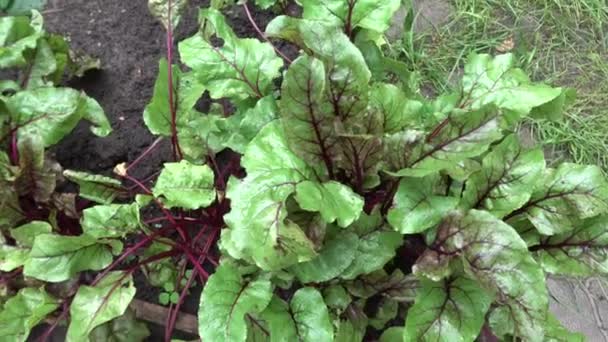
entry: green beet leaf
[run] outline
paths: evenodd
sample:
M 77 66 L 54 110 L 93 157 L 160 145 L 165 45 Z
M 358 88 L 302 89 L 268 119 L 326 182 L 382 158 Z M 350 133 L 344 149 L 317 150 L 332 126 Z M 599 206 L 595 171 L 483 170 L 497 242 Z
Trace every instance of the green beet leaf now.
M 131 204 L 120 204 L 98 205 L 84 210 L 82 213 L 81 225 L 84 233 L 94 238 L 115 238 L 124 237 L 128 234 L 136 231 L 140 226 L 140 215 L 139 211 L 140 207 L 136 202 Z
M 464 205 L 470 208 L 484 209 L 499 218 L 503 217 L 522 206 L 529 200 L 536 185 L 539 181 L 545 166 L 544 154 L 540 149 L 526 151 L 522 148 L 514 135 L 509 135 L 489 153 L 484 157 L 482 169 L 474 173 L 467 181 L 462 201 Z
M 459 199 L 454 197 L 445 196 L 445 191 L 439 183 L 439 178 L 433 175 L 430 175 L 419 179 L 406 177 L 401 180 L 395 196 L 393 205 L 387 215 L 387 219 L 390 225 L 396 230 L 404 234 L 413 234 L 422 232 L 438 224 L 446 214 L 452 210 L 458 205 Z
M 134 312 L 131 310 L 127 309 L 125 314 L 104 324 L 97 327 L 90 333 L 89 338 L 91 342 L 139 342 L 144 341 L 151 334 L 145 322 L 137 321 Z
M 340 320 L 336 327 L 335 332 L 334 342 L 350 342 L 363 341 L 365 333 L 364 329 L 358 327 L 350 321 L 346 320 Z
M 79 272 L 87 270 L 100 270 L 108 266 L 113 260 L 112 252 L 115 246 L 98 242 L 95 238 L 86 235 L 76 236 L 62 236 L 50 234 L 43 234 L 35 237 L 30 256 L 25 265 L 23 271 L 24 275 L 41 280 L 51 282 L 59 282 L 67 280 Z
M 42 221 L 33 221 L 13 229 L 10 232 L 11 235 L 16 241 L 20 246 L 28 247 L 32 247 L 34 243 L 36 236 L 43 234 L 47 234 L 52 232 L 52 228 L 50 224 L 46 222 Z
M 513 54 L 498 55 L 494 58 L 486 54 L 472 54 L 466 63 L 462 82 L 464 96 L 461 100 L 460 108 L 478 109 L 489 104 L 512 112 L 506 115 L 515 120 L 529 114 L 533 108 L 548 104 L 562 95 L 562 88 L 554 88 L 541 84 L 533 84 L 522 70 L 514 67 L 516 58 Z
M 327 242 L 320 251 L 317 257 L 307 262 L 297 264 L 291 267 L 290 270 L 302 283 L 315 283 L 327 281 L 337 277 L 351 265 L 355 257 L 356 249 L 359 242 L 356 234 L 348 232 L 344 232 L 339 234 L 333 239 Z
M 131 301 L 135 297 L 136 288 L 134 287 L 132 277 L 122 272 L 116 271 L 107 274 L 104 279 L 94 286 L 80 286 L 70 306 L 70 314 L 71 320 L 68 327 L 66 341 L 71 342 L 85 342 L 90 341 L 89 334 L 95 328 L 124 314 Z
M 164 204 L 168 207 L 180 207 L 186 209 L 197 209 L 209 206 L 214 201 L 216 196 L 214 188 L 214 174 L 210 167 L 206 165 L 195 165 L 183 160 L 178 163 L 165 163 L 162 171 L 156 182 L 154 188 L 152 189 L 154 196 L 163 198 Z
M 370 317 L 369 325 L 375 329 L 379 330 L 383 330 L 386 324 L 390 321 L 396 318 L 399 310 L 399 304 L 398 302 L 386 297 L 382 297 L 377 305 L 378 306 L 374 315 Z
M 302 209 L 320 213 L 325 222 L 330 223 L 336 221 L 339 226 L 344 227 L 348 226 L 359 217 L 363 209 L 363 199 L 348 187 L 342 184 L 333 181 L 321 184 L 309 181 L 305 181 L 297 184 L 295 198 Z
M 342 311 L 344 311 L 352 301 L 351 297 L 348 293 L 343 286 L 337 285 L 333 285 L 328 287 L 323 290 L 323 294 L 324 300 L 328 307 Z
M 553 314 L 549 313 L 547 316 L 547 320 L 545 324 L 546 328 L 545 341 L 548 342 L 582 342 L 587 341 L 586 337 L 583 333 L 575 332 L 571 332 L 561 324 Z
M 500 122 L 502 121 L 501 112 L 495 107 L 490 106 L 471 112 L 464 113 L 459 112 L 449 116 L 431 132 L 427 136 L 412 134 L 407 131 L 396 135 L 387 142 L 388 153 L 397 153 L 394 159 L 398 161 L 397 165 L 401 170 L 391 173 L 396 176 L 405 176 L 420 177 L 453 167 L 467 158 L 478 156 L 487 150 L 491 143 L 501 138 Z
M 337 156 L 335 140 L 335 130 L 333 124 L 335 117 L 331 105 L 325 99 L 327 89 L 325 67 L 319 59 L 305 55 L 295 60 L 285 74 L 285 79 L 282 85 L 282 98 L 279 104 L 283 124 L 290 143 L 291 148 L 307 161 L 323 163 L 327 169 L 328 174 L 333 175 L 334 160 Z
M 242 180 L 231 178 L 228 184 L 226 195 L 231 201 L 231 210 L 224 218 L 228 228 L 222 231 L 221 246 L 232 256 L 240 259 L 244 258 L 252 261 L 263 269 L 276 269 L 309 260 L 315 256 L 314 246 L 297 224 L 286 219 L 287 215 L 286 199 L 295 192 L 297 183 L 313 178 L 312 170 L 288 148 L 285 136 L 278 121 L 266 125 L 248 146 L 241 163 L 247 171 L 247 177 Z
M 404 331 L 405 327 L 390 327 L 384 331 L 380 337 L 379 342 L 403 342 Z
M 340 130 L 349 133 L 365 134 L 370 133 L 365 124 L 369 122 L 373 113 L 367 113 L 369 83 L 371 74 L 361 53 L 348 37 L 337 28 L 323 24 L 319 21 L 299 19 L 283 16 L 274 18 L 267 26 L 266 33 L 270 36 L 287 40 L 302 47 L 306 52 L 315 57 L 302 57 L 292 72 L 293 64 L 288 70 L 289 80 L 285 80 L 282 89 L 282 93 L 291 95 L 287 98 L 286 106 L 280 106 L 283 116 L 288 107 L 299 103 L 298 109 L 299 113 L 294 116 L 298 120 L 306 120 L 309 126 L 315 126 L 315 120 L 323 118 L 317 125 L 327 124 L 326 116 L 331 115 L 337 121 L 341 121 Z M 304 108 L 315 109 L 314 115 L 305 116 Z M 323 91 L 324 99 L 322 103 L 315 103 Z M 327 74 L 325 82 L 321 82 L 322 69 Z M 324 68 L 321 68 L 317 60 L 323 61 Z M 304 135 L 297 140 L 306 141 Z M 328 109 L 330 113 L 324 113 Z
M 322 21 L 338 26 L 351 36 L 354 29 L 359 27 L 376 31 L 382 33 L 390 27 L 391 20 L 393 15 L 401 5 L 400 0 L 330 0 L 326 1 L 320 0 L 300 0 L 303 10 L 303 18 Z
M 548 305 L 548 298 L 544 274 L 541 268 L 534 260 L 529 252 L 526 244 L 514 229 L 485 211 L 471 210 L 465 215 L 455 213 L 441 225 L 437 233 L 437 238 L 431 249 L 451 257 L 459 255 L 463 263 L 465 272 L 488 291 L 495 294 L 499 304 L 507 306 L 509 315 L 515 324 L 515 329 L 520 337 L 531 340 L 541 340 L 544 333 L 543 322 L 545 321 Z
M 608 222 L 605 216 L 598 216 L 598 217 L 586 220 L 580 223 L 570 231 L 552 236 L 539 236 L 539 242 L 530 247 L 535 257 L 546 272 L 553 274 L 575 276 L 590 276 L 608 273 Z
M 275 296 L 266 309 L 262 312 L 261 317 L 268 323 L 270 334 L 270 341 L 276 342 L 283 341 L 303 341 L 307 342 L 326 341 L 333 341 L 333 329 L 327 307 L 320 293 L 315 288 L 305 287 L 299 289 L 293 296 L 289 304 Z
M 255 0 L 255 5 L 263 9 L 267 9 L 271 7 L 277 3 L 277 0 L 259 0 Z M 279 1 L 284 1 L 282 0 L 278 0 Z
M 23 214 L 19 208 L 19 201 L 17 193 L 14 188 L 13 185 L 7 182 L 0 179 L 0 228 L 6 229 L 14 227 L 17 224 L 23 219 Z
M 205 84 L 212 98 L 221 98 L 226 97 L 241 100 L 249 98 L 262 98 L 270 94 L 273 79 L 279 77 L 279 69 L 283 66 L 283 61 L 277 57 L 274 50 L 270 44 L 250 38 L 238 38 L 219 11 L 210 8 L 201 10 L 200 18 L 205 21 L 205 31 L 179 43 L 179 50 L 182 62 L 196 72 L 201 83 Z M 222 40 L 222 46 L 217 46 L 203 36 L 213 34 Z
M 21 91 L 4 101 L 10 113 L 12 126 L 18 129 L 18 135 L 19 139 L 29 136 L 39 136 L 44 147 L 53 146 L 74 129 L 81 119 L 86 119 L 95 124 L 90 129 L 95 135 L 106 136 L 111 132 L 110 124 L 98 103 L 84 94 L 69 88 L 36 88 L 36 89 Z
M 32 196 L 37 202 L 44 203 L 49 201 L 55 189 L 57 181 L 57 173 L 60 168 L 57 164 L 46 158 L 43 144 L 39 136 L 26 136 L 18 141 L 20 174 L 15 181 L 15 188 L 20 196 Z
M 148 0 L 148 6 L 151 13 L 154 16 L 162 23 L 166 30 L 172 30 L 176 28 L 181 18 L 182 13 L 187 6 L 188 0 Z
M 37 11 L 31 20 L 24 16 L 7 16 L 0 18 L 0 68 L 22 67 L 26 65 L 27 61 L 24 54 L 28 51 L 36 48 L 38 39 L 43 36 L 42 27 L 42 16 Z M 22 1 L 14 1 L 18 3 Z
M 19 267 L 23 266 L 27 261 L 30 252 L 29 248 L 21 246 L 12 246 L 2 242 L 0 245 L 0 271 L 7 272 L 13 271 Z
M 174 104 L 169 104 L 169 93 L 168 64 L 167 60 L 163 58 L 159 62 L 158 76 L 155 83 L 152 99 L 145 109 L 143 115 L 144 121 L 149 130 L 154 134 L 159 135 L 168 136 L 172 135 L 171 125 L 172 121 L 171 107 L 175 106 L 176 124 L 178 131 L 188 130 L 196 113 L 193 108 L 197 101 L 202 95 L 205 90 L 205 85 L 198 81 L 195 74 L 191 72 L 185 73 L 181 72 L 178 66 L 173 65 L 172 70 L 174 93 Z
M 600 168 L 596 166 L 587 166 L 568 163 L 563 163 L 556 169 L 548 169 L 542 176 L 542 181 L 528 202 L 521 208 L 510 214 L 508 218 L 524 213 L 541 234 L 548 235 L 563 233 L 570 231 L 576 226 L 579 220 L 591 217 L 608 212 L 608 184 Z
M 101 204 L 111 204 L 113 200 L 124 192 L 120 181 L 109 177 L 71 170 L 65 170 L 63 173 L 64 177 L 79 185 L 79 196 Z
M 350 227 L 359 237 L 359 242 L 356 247 L 354 260 L 340 276 L 344 279 L 353 279 L 362 274 L 367 274 L 382 268 L 386 263 L 395 257 L 395 251 L 402 244 L 403 239 L 400 233 L 388 230 L 378 209 L 369 215 L 365 213 Z
M 270 281 L 265 279 L 247 280 L 242 278 L 237 268 L 224 262 L 209 279 L 202 293 L 198 316 L 199 320 L 199 334 L 204 341 L 245 341 L 247 336 L 247 327 L 245 319 L 246 315 L 261 312 L 268 306 L 272 297 L 272 290 Z
M 382 113 L 383 121 L 383 131 L 388 134 L 396 133 L 409 128 L 415 128 L 420 125 L 421 119 L 421 112 L 423 108 L 423 103 L 417 100 L 408 98 L 404 92 L 395 85 L 383 83 L 377 83 L 370 91 L 370 104 L 375 109 Z
M 438 282 L 423 280 L 414 304 L 408 311 L 404 333 L 403 337 L 405 341 L 433 341 L 442 340 L 470 342 L 475 341 L 483 325 L 486 312 L 489 308 L 493 298 L 479 287 L 477 282 L 462 276 L 454 276 Z
M 31 329 L 44 320 L 46 316 L 56 310 L 59 306 L 59 301 L 48 294 L 41 288 L 23 288 L 17 294 L 6 301 L 3 306 L 0 312 L 0 336 L 8 341 L 26 342 Z

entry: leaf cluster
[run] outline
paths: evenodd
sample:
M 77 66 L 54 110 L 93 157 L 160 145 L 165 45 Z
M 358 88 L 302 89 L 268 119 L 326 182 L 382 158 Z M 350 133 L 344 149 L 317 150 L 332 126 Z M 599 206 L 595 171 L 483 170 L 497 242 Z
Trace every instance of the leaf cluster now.
M 199 306 L 199 336 L 205 341 L 403 341 L 474 341 L 482 330 L 503 340 L 582 340 L 579 334 L 567 332 L 548 311 L 547 274 L 582 276 L 608 272 L 608 184 L 598 167 L 567 163 L 549 167 L 541 149 L 520 143 L 516 124 L 528 116 L 558 120 L 573 91 L 531 81 L 515 64 L 514 55 L 469 55 L 458 87 L 432 100 L 422 95 L 406 64 L 383 55 L 384 34 L 401 3 L 397 0 L 300 0 L 302 18 L 279 15 L 267 25 L 264 40 L 238 37 L 218 8 L 200 9 L 200 30 L 178 44 L 180 63 L 161 58 L 153 95 L 142 116 L 151 133 L 170 140 L 184 158 L 164 164 L 155 180 L 143 181 L 131 177 L 129 164 L 117 166 L 118 179 L 71 170 L 61 172 L 43 151 L 59 141 L 82 119 L 90 120 L 97 135 L 109 134 L 109 125 L 97 103 L 83 94 L 54 85 L 73 68 L 67 53 L 41 29 L 40 17 L 3 17 L 0 27 L 8 26 L 0 55 L 0 65 L 27 69 L 25 82 L 3 81 L 0 111 L 0 136 L 8 151 L 0 153 L 0 227 L 3 233 L 0 268 L 4 275 L 35 283 L 8 294 L 0 315 L 0 333 L 25 341 L 30 329 L 46 317 L 71 318 L 67 339 L 73 342 L 91 339 L 142 340 L 146 334 L 126 309 L 136 292 L 131 275 L 140 269 L 152 285 L 164 289 L 160 301 L 180 306 L 195 280 L 205 283 Z M 177 25 L 184 2 L 150 1 L 150 8 L 169 32 Z M 79 185 L 79 195 L 58 193 L 56 185 L 65 179 Z M 297 47 L 297 55 L 288 57 L 277 51 L 276 40 Z M 211 250 L 216 241 L 222 259 L 214 260 Z M 257 1 L 264 9 L 276 4 L 272 1 Z M 127 180 L 137 191 L 124 191 Z M 88 201 L 84 211 L 75 199 Z M 151 210 L 161 217 L 143 218 Z M 67 294 L 51 291 L 58 284 Z M 65 216 L 77 224 L 70 230 Z

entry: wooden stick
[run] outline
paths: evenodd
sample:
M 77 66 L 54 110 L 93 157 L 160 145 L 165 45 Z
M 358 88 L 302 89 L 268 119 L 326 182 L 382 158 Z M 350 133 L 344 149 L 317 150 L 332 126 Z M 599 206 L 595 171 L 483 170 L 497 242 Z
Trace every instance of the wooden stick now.
M 162 306 L 136 299 L 131 302 L 130 306 L 134 311 L 137 318 L 143 320 L 164 326 L 165 322 L 165 318 L 168 314 L 168 309 Z M 180 312 L 175 323 L 175 329 L 187 333 L 197 335 L 198 333 L 197 319 L 195 315 Z

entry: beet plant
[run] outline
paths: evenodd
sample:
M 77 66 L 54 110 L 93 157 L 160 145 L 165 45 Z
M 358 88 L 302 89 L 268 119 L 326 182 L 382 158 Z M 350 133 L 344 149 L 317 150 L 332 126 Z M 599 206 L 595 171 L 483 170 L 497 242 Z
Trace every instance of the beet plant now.
M 204 341 L 379 341 L 582 340 L 581 334 L 568 332 L 549 312 L 545 278 L 549 275 L 586 276 L 606 273 L 608 184 L 598 167 L 546 161 L 542 149 L 519 142 L 517 126 L 526 116 L 558 120 L 574 92 L 531 81 L 517 65 L 514 55 L 471 54 L 455 89 L 431 99 L 422 95 L 407 65 L 384 55 L 384 34 L 401 1 L 300 0 L 302 17 L 276 16 L 262 33 L 246 3 L 240 5 L 260 39 L 237 36 L 220 10 L 228 1 L 216 1 L 199 13 L 200 30 L 174 47 L 174 33 L 187 1 L 150 0 L 150 9 L 166 29 L 166 57 L 160 60 L 153 96 L 143 114 L 144 122 L 157 139 L 135 160 L 116 165 L 114 177 L 61 169 L 44 150 L 58 143 L 82 118 L 93 122 L 92 132 L 104 136 L 111 131 L 99 104 L 79 91 L 55 86 L 66 76 L 82 74 L 92 60 L 73 58 L 63 39 L 43 32 L 40 17 L 4 17 L 0 23 L 0 67 L 21 69 L 18 81 L 3 80 L 0 113 L 0 228 L 2 232 L 0 336 L 25 342 L 31 328 L 44 321 L 50 325 L 40 338 L 46 339 L 57 325 L 67 322 L 67 341 L 141 341 L 149 334 L 128 308 L 136 294 L 135 275 L 160 291 L 158 302 L 169 306 L 164 339 L 170 342 L 180 309 L 196 284 L 203 286 L 198 313 L 199 337 Z M 171 154 L 158 172 L 140 177 L 136 168 L 163 143 L 171 144 Z M 254 5 L 282 9 L 284 1 L 258 1 Z

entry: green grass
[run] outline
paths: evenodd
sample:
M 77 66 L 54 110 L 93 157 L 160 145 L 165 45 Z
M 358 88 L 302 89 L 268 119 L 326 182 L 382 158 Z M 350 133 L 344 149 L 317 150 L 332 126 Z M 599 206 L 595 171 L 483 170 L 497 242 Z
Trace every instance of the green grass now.
M 513 38 L 515 43 L 512 52 L 518 56 L 521 66 L 537 81 L 544 81 L 553 85 L 576 88 L 578 93 L 577 101 L 568 109 L 563 122 L 530 121 L 528 128 L 548 151 L 555 151 L 554 156 L 561 156 L 579 163 L 598 164 L 608 171 L 608 0 L 447 0 L 454 11 L 447 21 L 406 37 L 392 46 L 393 52 L 409 62 L 422 79 L 429 81 L 421 86 L 431 93 L 446 91 L 459 78 L 463 61 L 471 51 L 499 54 L 498 48 L 507 38 Z M 418 16 L 415 20 L 425 20 Z

